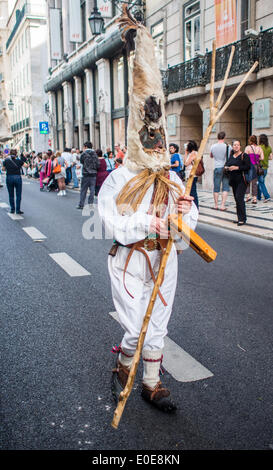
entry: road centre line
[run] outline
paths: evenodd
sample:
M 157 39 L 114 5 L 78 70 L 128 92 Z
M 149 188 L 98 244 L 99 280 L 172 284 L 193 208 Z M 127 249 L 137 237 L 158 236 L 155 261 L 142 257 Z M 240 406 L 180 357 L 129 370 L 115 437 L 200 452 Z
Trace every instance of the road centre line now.
M 78 263 L 66 253 L 54 253 L 49 255 L 69 276 L 74 277 L 78 277 L 91 275 L 89 272 Z
M 165 343 L 163 359 L 162 365 L 171 376 L 176 380 L 180 382 L 191 382 L 195 381 L 202 380 L 212 377 L 214 374 L 196 360 L 185 351 L 178 345 L 168 337 L 164 338 Z M 110 316 L 119 322 L 117 312 L 109 312 Z
M 23 230 L 34 240 L 46 239 L 47 237 L 40 232 L 39 230 L 34 227 L 23 227 Z

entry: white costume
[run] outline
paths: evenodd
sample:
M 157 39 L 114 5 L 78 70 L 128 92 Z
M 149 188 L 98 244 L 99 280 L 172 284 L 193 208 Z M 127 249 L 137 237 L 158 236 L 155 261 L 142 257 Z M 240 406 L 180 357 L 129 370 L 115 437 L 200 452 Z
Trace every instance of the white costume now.
M 134 298 L 129 295 L 125 288 L 123 280 L 123 273 L 129 249 L 125 247 L 119 246 L 115 257 L 109 256 L 108 265 L 111 281 L 113 300 L 121 325 L 126 330 L 122 342 L 122 348 L 134 354 L 143 320 L 152 292 L 154 284 L 149 271 L 147 262 L 142 253 L 135 250 L 129 263 L 125 278 L 126 288 Z M 124 246 L 145 239 L 148 235 L 150 226 L 153 216 L 148 214 L 153 191 L 153 186 L 148 190 L 138 211 L 130 215 L 119 215 L 114 201 L 124 185 L 137 174 L 125 167 L 120 167 L 108 176 L 101 188 L 98 199 L 98 205 L 99 213 L 108 233 L 112 233 L 115 240 Z M 177 280 L 177 256 L 175 244 L 173 246 L 165 271 L 164 281 L 160 290 L 168 306 L 164 306 L 161 299 L 157 297 L 146 336 L 143 349 L 152 351 L 162 349 L 164 345 L 164 338 L 167 333 L 167 326 L 172 309 Z M 161 253 L 158 249 L 147 252 L 156 277 L 159 267 Z M 184 220 L 192 229 L 196 227 L 198 212 L 196 207 L 193 203 L 190 213 L 184 216 Z M 170 171 L 170 179 L 183 186 L 181 179 L 176 175 L 174 171 Z M 165 217 L 170 213 L 166 210 Z

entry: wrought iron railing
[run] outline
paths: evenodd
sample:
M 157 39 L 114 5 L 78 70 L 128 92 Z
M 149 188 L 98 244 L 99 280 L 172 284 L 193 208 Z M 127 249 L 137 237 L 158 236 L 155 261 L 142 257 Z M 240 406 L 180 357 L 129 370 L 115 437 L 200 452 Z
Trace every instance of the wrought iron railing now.
M 235 52 L 229 76 L 231 77 L 240 75 L 248 71 L 257 59 L 259 63 L 257 70 L 268 68 L 273 66 L 273 28 L 260 32 L 256 38 L 248 37 L 234 43 L 235 47 Z M 203 55 L 169 68 L 162 72 L 163 87 L 166 94 L 174 93 L 181 90 L 199 86 L 203 86 L 210 82 L 211 68 L 211 61 L 212 53 L 210 52 Z M 223 80 L 227 66 L 232 44 L 230 44 L 216 50 L 216 68 L 215 81 Z

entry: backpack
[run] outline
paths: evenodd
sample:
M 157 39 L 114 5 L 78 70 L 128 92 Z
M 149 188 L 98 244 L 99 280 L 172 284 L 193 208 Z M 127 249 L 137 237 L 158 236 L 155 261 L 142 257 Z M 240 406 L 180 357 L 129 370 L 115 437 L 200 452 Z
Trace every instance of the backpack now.
M 248 184 L 253 180 L 256 178 L 257 178 L 257 174 L 255 166 L 250 162 L 250 168 L 249 170 L 244 172 L 244 178 L 246 183 Z M 243 160 L 243 153 L 241 159 Z

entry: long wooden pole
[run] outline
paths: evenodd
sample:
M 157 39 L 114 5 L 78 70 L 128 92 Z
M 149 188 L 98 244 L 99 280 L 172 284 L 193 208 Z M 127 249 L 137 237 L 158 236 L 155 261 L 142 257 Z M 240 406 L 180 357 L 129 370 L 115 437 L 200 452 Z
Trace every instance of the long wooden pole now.
M 124 409 L 132 389 L 141 355 L 144 342 L 150 319 L 158 292 L 162 282 L 169 255 L 171 251 L 173 243 L 173 239 L 169 238 L 166 249 L 163 255 L 159 271 L 153 290 L 151 298 L 144 317 L 135 354 L 133 360 L 126 386 L 120 394 L 118 404 L 114 413 L 112 424 L 113 428 L 117 429 Z M 257 66 L 257 61 L 255 63 L 247 74 L 245 78 L 237 88 L 228 101 L 217 115 L 211 111 L 217 110 L 220 103 L 219 96 L 217 102 L 217 107 L 214 106 L 213 99 L 210 99 L 210 108 L 211 115 L 209 124 L 202 140 L 187 183 L 185 191 L 185 195 L 190 195 L 192 185 L 197 167 L 201 159 L 207 142 L 213 127 L 216 122 L 222 114 L 222 109 L 226 110 L 228 106 L 235 97 L 249 76 Z M 215 66 L 215 60 L 216 48 L 214 43 L 213 47 L 211 83 L 214 88 Z M 226 73 L 224 83 L 225 84 L 228 76 Z M 224 90 L 222 86 L 222 95 Z

